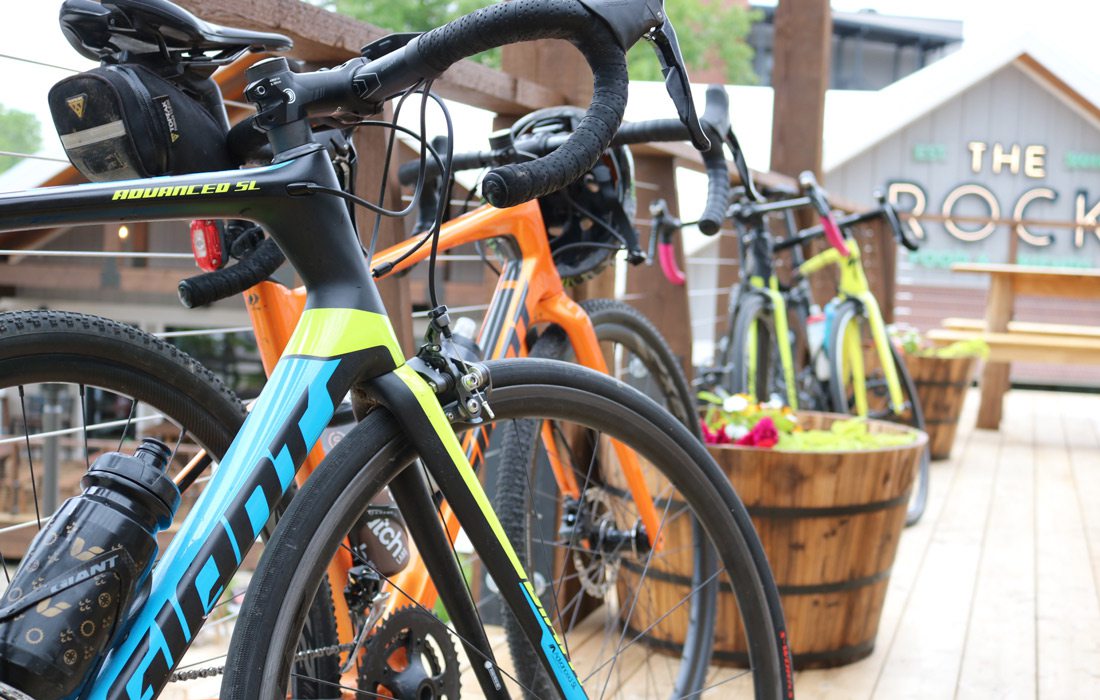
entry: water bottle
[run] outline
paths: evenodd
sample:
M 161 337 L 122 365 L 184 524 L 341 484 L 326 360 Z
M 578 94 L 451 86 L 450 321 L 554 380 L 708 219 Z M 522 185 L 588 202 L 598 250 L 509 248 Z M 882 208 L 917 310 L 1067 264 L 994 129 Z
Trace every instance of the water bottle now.
M 165 470 L 172 452 L 164 443 L 146 437 L 133 456 L 113 452 L 100 455 L 81 480 L 82 494 L 67 500 L 34 539 L 0 601 L 0 696 L 24 694 L 38 700 L 60 700 L 78 691 L 102 654 L 121 631 L 134 596 L 144 587 L 158 550 L 156 534 L 170 524 L 180 501 L 180 492 Z
M 826 316 L 817 304 L 811 307 L 806 326 L 808 347 L 817 378 L 823 382 L 828 381 L 831 372 L 828 358 L 823 349 L 827 326 Z

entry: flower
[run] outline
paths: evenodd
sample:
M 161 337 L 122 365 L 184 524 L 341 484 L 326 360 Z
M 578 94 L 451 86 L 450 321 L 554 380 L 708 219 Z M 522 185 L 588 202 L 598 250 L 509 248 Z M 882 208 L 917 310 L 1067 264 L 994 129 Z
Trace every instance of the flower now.
M 778 443 L 779 435 L 774 422 L 770 416 L 764 416 L 750 431 L 735 442 L 735 444 L 745 446 L 752 446 L 766 448 L 774 447 Z
M 738 441 L 750 432 L 749 428 L 745 426 L 736 424 L 727 424 L 724 428 L 724 432 L 730 441 Z
M 749 400 L 747 396 L 743 394 L 737 394 L 726 397 L 723 401 L 722 408 L 725 412 L 732 413 L 739 413 L 746 410 L 749 406 Z

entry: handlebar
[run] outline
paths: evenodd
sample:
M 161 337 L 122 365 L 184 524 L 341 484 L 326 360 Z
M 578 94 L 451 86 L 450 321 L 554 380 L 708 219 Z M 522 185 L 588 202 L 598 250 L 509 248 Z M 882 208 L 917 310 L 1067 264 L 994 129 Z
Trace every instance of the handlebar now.
M 364 49 L 364 55 L 332 69 L 303 73 L 292 72 L 285 58 L 272 58 L 249 67 L 245 95 L 258 111 L 234 131 L 230 146 L 238 153 L 251 153 L 248 142 L 256 131 L 265 133 L 275 158 L 311 142 L 309 117 L 350 117 L 352 122 L 381 110 L 386 100 L 439 75 L 460 60 L 505 44 L 551 38 L 568 40 L 580 50 L 593 72 L 593 100 L 574 130 L 557 148 L 530 162 L 506 163 L 494 168 L 482 182 L 482 193 L 491 204 L 504 209 L 561 189 L 593 167 L 620 126 L 627 99 L 628 79 L 625 52 L 643 36 L 653 42 L 666 75 L 666 86 L 691 141 L 700 149 L 713 147 L 701 129 L 688 89 L 687 76 L 674 30 L 665 13 L 663 0 L 527 0 L 493 4 L 420 35 L 392 35 Z M 181 284 L 180 293 L 185 305 L 196 305 L 203 289 L 214 293 L 266 278 L 272 259 L 266 258 L 263 265 L 245 263 Z
M 711 85 L 706 92 L 706 108 L 700 121 L 704 132 L 710 140 L 710 146 L 702 155 L 708 178 L 708 191 L 706 207 L 697 224 L 704 234 L 713 235 L 719 231 L 724 220 L 730 194 L 728 165 L 723 147 L 723 135 L 729 128 L 729 105 L 728 96 L 723 86 Z M 451 163 L 452 172 L 521 163 L 532 156 L 540 158 L 555 152 L 567 143 L 572 136 L 560 133 L 543 133 L 523 136 L 500 147 L 489 150 L 455 154 Z M 691 141 L 691 132 L 681 121 L 674 119 L 661 119 L 621 124 L 610 143 L 611 147 L 660 142 Z M 417 160 L 403 164 L 399 169 L 398 176 L 402 185 L 411 186 L 419 177 L 421 164 Z M 425 164 L 426 176 L 430 179 L 440 176 L 440 166 L 432 160 Z
M 187 309 L 205 306 L 222 299 L 239 294 L 271 276 L 285 261 L 285 256 L 273 239 L 268 238 L 261 242 L 254 251 L 243 258 L 234 266 L 195 276 L 181 281 L 177 290 L 181 302 Z
M 686 281 L 686 277 L 678 265 L 672 240 L 674 233 L 681 228 L 682 222 L 671 214 L 667 202 L 663 199 L 659 199 L 650 204 L 650 214 L 652 218 L 651 246 L 650 251 L 651 257 L 653 252 L 653 242 L 657 244 L 657 255 L 662 272 L 668 281 L 675 286 L 683 286 Z
M 522 2 L 492 4 L 448 24 L 412 38 L 400 46 L 375 58 L 357 58 L 331 70 L 295 74 L 288 69 L 285 59 L 273 58 L 250 67 L 245 96 L 259 107 L 254 123 L 267 132 L 277 154 L 301 143 L 306 117 L 337 114 L 356 116 L 377 113 L 387 99 L 427 79 L 434 79 L 455 63 L 467 57 L 514 42 L 552 38 L 569 40 L 581 51 L 592 70 L 594 85 L 592 101 L 573 133 L 559 148 L 531 162 L 505 164 L 493 169 L 482 182 L 483 194 L 496 207 L 508 207 L 553 192 L 576 180 L 596 162 L 618 128 L 625 108 L 628 80 L 624 51 L 644 34 L 668 25 L 662 11 L 648 17 L 640 26 L 633 27 L 624 46 L 621 17 L 614 26 L 603 20 L 604 6 L 624 4 L 600 0 L 529 0 Z M 638 10 L 662 6 L 658 0 L 626 0 Z
M 804 194 L 808 196 L 812 205 L 820 217 L 822 229 L 827 240 L 838 252 L 842 257 L 846 258 L 850 256 L 850 252 L 832 211 L 829 205 L 825 192 L 820 188 L 812 171 L 802 171 L 799 177 L 800 186 Z
M 880 206 L 868 211 L 841 217 L 835 221 L 840 228 L 845 229 L 880 218 L 884 218 L 888 221 L 897 240 L 909 250 L 916 251 L 919 247 L 906 233 L 897 215 L 896 209 L 888 202 L 880 191 L 876 191 L 875 196 Z M 773 245 L 773 250 L 780 251 L 809 241 L 825 234 L 825 229 L 821 224 L 799 231 L 797 235 Z

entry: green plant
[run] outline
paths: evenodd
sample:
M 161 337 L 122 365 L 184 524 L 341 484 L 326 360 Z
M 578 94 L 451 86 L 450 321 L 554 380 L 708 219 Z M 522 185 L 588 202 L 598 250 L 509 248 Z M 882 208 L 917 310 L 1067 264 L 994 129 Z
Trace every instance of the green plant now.
M 890 336 L 897 345 L 909 356 L 949 359 L 976 357 L 986 359 L 989 354 L 989 346 L 983 339 L 977 338 L 955 342 L 949 345 L 940 347 L 931 345 L 922 335 L 919 330 L 910 326 L 895 326 L 890 328 Z

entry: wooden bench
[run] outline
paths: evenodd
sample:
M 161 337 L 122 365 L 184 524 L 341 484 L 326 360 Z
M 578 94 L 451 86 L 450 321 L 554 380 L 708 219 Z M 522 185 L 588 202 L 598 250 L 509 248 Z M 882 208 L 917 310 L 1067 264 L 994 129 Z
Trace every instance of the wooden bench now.
M 981 336 L 990 346 L 990 356 L 981 377 L 981 401 L 978 413 L 977 428 L 998 429 L 1002 411 L 1003 396 L 1009 387 L 1010 361 L 1023 361 L 1059 364 L 1085 364 L 1100 363 L 1100 305 L 1095 316 L 1083 320 L 1096 321 L 1098 326 L 1033 323 L 1013 321 L 1016 296 L 1043 296 L 1100 301 L 1100 270 L 1057 269 L 1007 264 L 957 264 L 952 266 L 954 272 L 988 274 L 990 283 L 985 320 L 947 319 L 953 323 L 929 333 L 929 338 L 940 345 Z
M 1018 334 L 1032 334 L 1050 336 L 1060 336 L 1082 338 L 1093 338 L 1100 339 L 1100 327 L 1094 326 L 1013 321 L 1009 321 L 1007 329 L 1009 333 Z M 943 320 L 942 325 L 944 329 L 955 331 L 981 331 L 985 329 L 985 321 L 980 319 L 952 317 Z
M 1100 364 L 1100 333 L 1090 336 L 1080 336 L 1042 332 L 1023 332 L 1010 328 L 1008 332 L 998 333 L 975 330 L 945 329 L 932 329 L 926 336 L 938 345 L 945 345 L 978 337 L 984 340 L 990 347 L 989 361 L 999 363 L 1016 361 L 1058 364 Z

